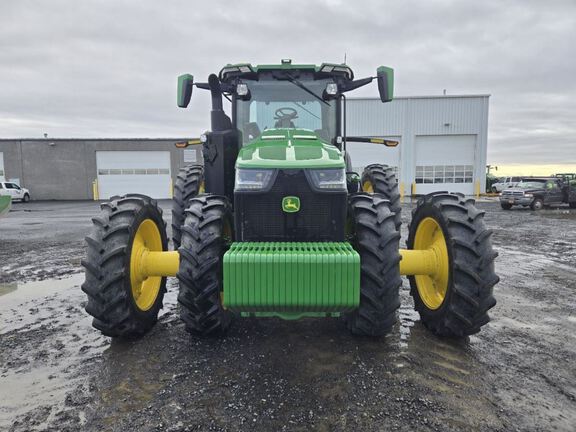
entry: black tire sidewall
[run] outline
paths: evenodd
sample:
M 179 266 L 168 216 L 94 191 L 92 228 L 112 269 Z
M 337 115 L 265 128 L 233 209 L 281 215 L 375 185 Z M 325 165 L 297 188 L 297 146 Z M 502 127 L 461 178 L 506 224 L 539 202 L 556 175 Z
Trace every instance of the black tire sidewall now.
M 544 206 L 543 201 L 542 199 L 538 198 L 536 198 L 531 204 L 531 209 L 537 211 L 543 209 Z M 539 201 L 540 205 L 538 208 L 537 204 Z
M 417 288 L 416 280 L 414 276 L 408 276 L 413 292 L 413 296 L 415 304 L 417 310 L 427 318 L 434 319 L 444 316 L 447 309 L 452 301 L 453 291 L 453 275 L 454 249 L 450 241 L 450 236 L 448 226 L 448 222 L 445 216 L 439 208 L 430 203 L 424 203 L 418 210 L 412 220 L 407 243 L 409 249 L 414 249 L 414 240 L 415 234 L 419 225 L 425 218 L 430 217 L 434 219 L 439 225 L 446 240 L 446 245 L 448 254 L 449 272 L 448 284 L 445 296 L 442 304 L 436 309 L 430 309 L 423 301 Z
M 168 242 L 166 232 L 164 228 L 164 222 L 161 215 L 156 207 L 150 204 L 145 204 L 134 216 L 131 226 L 131 230 L 128 242 L 124 265 L 126 272 L 126 276 L 124 279 L 124 289 L 129 300 L 129 306 L 133 314 L 138 320 L 147 322 L 151 320 L 156 320 L 158 313 L 162 307 L 164 295 L 166 291 L 166 277 L 162 277 L 158 294 L 152 307 L 146 311 L 141 310 L 137 305 L 132 294 L 131 283 L 131 277 L 130 262 L 133 244 L 136 232 L 141 223 L 147 219 L 151 219 L 156 225 L 160 233 L 163 251 L 168 251 Z

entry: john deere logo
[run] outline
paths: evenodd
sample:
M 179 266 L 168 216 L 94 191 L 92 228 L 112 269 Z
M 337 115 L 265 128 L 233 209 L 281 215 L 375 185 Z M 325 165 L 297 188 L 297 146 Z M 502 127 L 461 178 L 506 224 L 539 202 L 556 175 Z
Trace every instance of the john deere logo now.
M 282 207 L 283 211 L 287 213 L 291 213 L 298 212 L 300 209 L 300 200 L 298 197 L 292 196 L 288 196 L 283 198 L 282 203 Z

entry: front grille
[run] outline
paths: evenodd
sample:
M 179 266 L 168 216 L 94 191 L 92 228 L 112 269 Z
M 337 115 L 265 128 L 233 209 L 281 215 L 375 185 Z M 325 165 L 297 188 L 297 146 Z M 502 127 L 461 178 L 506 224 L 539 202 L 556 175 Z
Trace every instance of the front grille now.
M 347 198 L 346 191 L 338 192 L 316 192 L 310 186 L 304 172 L 300 170 L 280 170 L 271 189 L 266 192 L 235 192 L 235 202 L 236 238 L 240 241 L 343 241 Z M 300 210 L 295 213 L 285 213 L 282 209 L 282 199 L 287 196 L 295 196 L 300 198 Z
M 503 191 L 502 194 L 502 196 L 515 196 L 513 197 L 521 196 L 519 197 L 524 196 L 524 192 L 520 191 Z

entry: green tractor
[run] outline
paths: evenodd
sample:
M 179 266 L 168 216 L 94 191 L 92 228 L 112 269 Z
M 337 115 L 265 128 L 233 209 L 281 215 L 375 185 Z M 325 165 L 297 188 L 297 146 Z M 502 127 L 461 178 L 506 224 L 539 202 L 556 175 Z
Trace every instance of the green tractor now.
M 223 334 L 235 317 L 276 317 L 293 320 L 304 317 L 340 317 L 352 334 L 378 336 L 388 333 L 396 321 L 402 275 L 408 276 L 412 295 L 423 324 L 437 335 L 459 337 L 476 333 L 489 321 L 488 310 L 494 306 L 493 287 L 499 281 L 493 269 L 496 256 L 482 214 L 471 200 L 459 194 L 439 192 L 422 197 L 413 211 L 406 249 L 399 248 L 401 217 L 400 195 L 393 170 L 384 165 L 370 164 L 361 175 L 354 173 L 347 147 L 356 141 L 395 147 L 399 143 L 380 138 L 346 136 L 346 93 L 377 80 L 381 102 L 393 99 L 393 69 L 378 67 L 376 76 L 356 80 L 351 69 L 344 64 L 296 65 L 287 60 L 278 65 L 229 64 L 200 84 L 187 74 L 178 78 L 178 107 L 188 107 L 194 87 L 211 91 L 211 131 L 186 144 L 202 144 L 204 165 L 188 165 L 179 172 L 174 188 L 172 236 L 175 251 L 168 250 L 168 237 L 161 210 L 155 200 L 139 194 L 112 198 L 95 218 L 87 241 L 86 279 L 81 289 L 88 295 L 87 312 L 94 317 L 93 326 L 109 337 L 128 338 L 142 336 L 155 324 L 162 305 L 168 275 L 179 278 L 179 312 L 188 332 L 199 335 Z M 223 110 L 223 96 L 231 101 L 231 117 Z

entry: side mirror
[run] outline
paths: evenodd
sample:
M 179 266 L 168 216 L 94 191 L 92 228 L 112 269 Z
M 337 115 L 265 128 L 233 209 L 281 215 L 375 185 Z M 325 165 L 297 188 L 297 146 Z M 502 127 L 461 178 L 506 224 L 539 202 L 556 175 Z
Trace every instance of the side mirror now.
M 394 71 L 392 68 L 381 66 L 377 70 L 377 77 L 378 87 L 380 98 L 383 103 L 390 102 L 393 98 L 394 76 Z
M 186 108 L 189 104 L 191 98 L 193 86 L 193 76 L 189 74 L 183 74 L 178 77 L 177 99 L 177 103 L 178 107 L 182 108 Z

